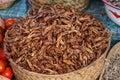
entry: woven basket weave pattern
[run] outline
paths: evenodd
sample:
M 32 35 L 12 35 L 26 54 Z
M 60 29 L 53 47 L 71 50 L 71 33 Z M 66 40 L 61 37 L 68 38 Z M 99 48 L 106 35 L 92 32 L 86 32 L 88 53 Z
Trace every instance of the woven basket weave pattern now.
M 87 7 L 89 3 L 89 0 L 29 0 L 30 5 L 34 8 L 38 8 L 42 5 L 45 4 L 49 4 L 60 3 L 64 3 L 66 7 L 67 6 L 74 7 L 80 11 L 84 11 Z

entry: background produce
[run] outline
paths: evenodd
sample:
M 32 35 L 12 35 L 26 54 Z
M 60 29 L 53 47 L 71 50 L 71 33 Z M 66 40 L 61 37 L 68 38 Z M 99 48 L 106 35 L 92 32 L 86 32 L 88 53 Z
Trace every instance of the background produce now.
M 0 18 L 0 78 L 1 77 L 0 80 L 1 78 L 3 80 L 1 76 L 4 76 L 5 77 L 11 80 L 12 80 L 13 76 L 13 73 L 8 61 L 6 55 L 5 55 L 3 47 L 4 43 L 3 38 L 4 40 L 4 35 L 7 29 L 13 25 L 15 23 L 16 19 L 17 18 L 10 18 L 5 20 L 5 19 Z

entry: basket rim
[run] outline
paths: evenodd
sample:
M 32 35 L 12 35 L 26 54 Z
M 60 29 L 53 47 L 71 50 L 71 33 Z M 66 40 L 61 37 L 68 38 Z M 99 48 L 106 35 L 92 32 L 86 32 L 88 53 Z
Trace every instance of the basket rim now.
M 32 0 L 28 0 L 28 3 L 29 1 L 30 5 L 34 5 L 34 6 L 39 8 L 40 6 L 45 4 L 46 5 L 52 5 L 49 3 L 36 3 L 36 2 Z M 90 0 L 85 0 L 85 3 L 83 4 L 87 4 L 84 6 L 88 6 Z M 59 3 L 63 3 L 65 1 L 61 2 L 63 1 L 59 2 Z M 72 1 L 68 1 L 66 2 L 71 2 Z M 73 0 L 73 2 L 74 2 L 74 1 Z M 56 2 L 55 3 L 56 5 Z M 71 4 L 72 3 L 70 3 L 70 4 Z M 68 4 L 68 6 L 69 6 L 69 5 Z
M 0 3 L 0 5 L 5 4 L 16 1 L 17 0 L 11 0 L 8 2 L 4 2 Z
M 36 75 L 46 76 L 51 77 L 64 76 L 69 75 L 75 73 L 76 73 L 80 70 L 82 70 L 86 69 L 95 64 L 95 62 L 99 60 L 103 57 L 104 57 L 105 54 L 105 57 L 110 47 L 111 42 L 111 38 L 109 38 L 108 46 L 104 53 L 97 59 L 85 67 L 82 68 L 68 73 L 59 74 L 55 75 L 44 74 L 30 71 L 20 66 L 14 62 L 12 58 L 8 57 L 8 60 L 13 64 L 20 69 L 24 70 L 25 72 L 30 73 Z

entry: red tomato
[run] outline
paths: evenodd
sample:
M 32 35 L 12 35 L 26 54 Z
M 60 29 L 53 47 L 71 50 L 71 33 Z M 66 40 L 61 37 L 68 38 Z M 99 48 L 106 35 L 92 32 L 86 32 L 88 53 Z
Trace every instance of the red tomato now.
M 5 21 L 5 27 L 6 29 L 10 27 L 14 24 L 17 19 L 15 18 L 10 18 L 6 20 Z
M 7 67 L 3 73 L 1 75 L 10 79 L 11 80 L 13 77 L 13 72 L 11 68 L 9 67 Z
M 5 54 L 4 55 L 4 51 L 1 47 L 0 49 L 0 59 L 4 60 L 5 62 L 7 59 L 7 58 Z
M 0 60 L 0 73 L 4 72 L 5 70 L 5 64 L 6 66 L 5 62 L 6 61 Z
M 2 43 L 3 39 L 3 35 L 1 33 L 0 35 L 0 43 Z

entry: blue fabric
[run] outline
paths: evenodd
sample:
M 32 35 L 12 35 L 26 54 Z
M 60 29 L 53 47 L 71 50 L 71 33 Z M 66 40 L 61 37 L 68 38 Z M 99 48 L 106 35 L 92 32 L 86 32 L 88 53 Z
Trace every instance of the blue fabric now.
M 114 35 L 111 40 L 112 42 L 112 47 L 115 43 L 120 42 L 120 26 L 119 26 L 112 21 L 110 19 L 107 15 L 105 11 L 105 8 L 103 2 L 100 0 L 90 0 L 90 4 L 86 12 L 87 13 L 93 14 L 96 18 L 102 21 L 106 27 L 106 29 L 107 27 L 111 34 L 115 34 Z
M 16 1 L 12 6 L 5 10 L 0 10 L 0 17 L 6 18 L 15 17 L 22 17 L 26 16 L 29 9 L 28 2 L 27 0 L 16 0 Z

